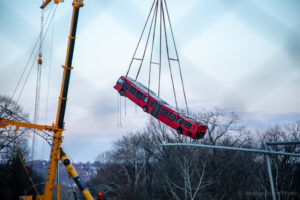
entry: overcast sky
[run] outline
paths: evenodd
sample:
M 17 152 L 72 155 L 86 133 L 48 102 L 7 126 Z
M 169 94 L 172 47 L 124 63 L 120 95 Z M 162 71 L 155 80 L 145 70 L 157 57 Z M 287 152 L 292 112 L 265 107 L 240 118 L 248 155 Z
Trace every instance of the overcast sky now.
M 181 64 L 190 111 L 196 112 L 217 107 L 240 113 L 245 123 L 251 126 L 266 127 L 278 123 L 300 119 L 299 91 L 300 79 L 300 0 L 280 0 L 171 0 L 168 4 Z M 136 131 L 142 128 L 149 117 L 130 102 L 126 101 L 126 117 L 124 102 L 113 88 L 118 77 L 126 73 L 143 26 L 153 0 L 102 0 L 100 1 L 85 1 L 85 6 L 80 10 L 73 64 L 65 121 L 64 141 L 63 146 L 65 150 L 74 161 L 93 161 L 97 155 L 109 149 L 114 141 L 131 131 Z M 40 31 L 40 16 L 39 1 L 0 1 L 0 95 L 12 96 Z M 40 112 L 39 123 L 52 124 L 55 120 L 59 93 L 64 62 L 72 12 L 71 1 L 67 1 L 58 5 L 53 24 L 49 29 L 44 41 Z M 35 64 L 18 102 L 33 120 L 35 94 L 36 68 Z M 167 76 L 167 66 L 163 66 L 164 74 L 161 97 L 174 106 L 174 100 L 171 91 L 172 86 Z M 49 148 L 39 139 L 37 158 L 48 159 Z M 121 99 L 122 104 L 122 127 L 118 126 L 118 104 Z M 179 106 L 184 107 L 182 93 L 178 89 Z M 143 72 L 139 80 L 147 84 L 147 75 Z M 180 83 L 179 74 L 174 71 L 175 83 Z M 49 71 L 50 69 L 49 95 L 47 95 Z M 20 86 L 14 98 L 16 100 L 20 92 Z M 50 6 L 45 13 L 45 19 L 50 11 Z M 46 117 L 46 103 L 48 98 L 48 108 Z M 154 77 L 152 83 L 157 84 Z M 32 66 L 31 61 L 27 69 Z

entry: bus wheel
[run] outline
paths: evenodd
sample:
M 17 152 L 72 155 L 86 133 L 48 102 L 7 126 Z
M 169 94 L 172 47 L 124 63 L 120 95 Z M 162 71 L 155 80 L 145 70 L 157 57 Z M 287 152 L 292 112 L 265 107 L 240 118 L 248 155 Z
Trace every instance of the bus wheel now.
M 177 132 L 178 134 L 182 134 L 183 131 L 181 127 L 180 126 L 177 130 Z
M 125 93 L 123 89 L 122 88 L 119 92 L 120 96 L 124 96 Z
M 148 112 L 148 106 L 144 106 L 143 109 L 144 112 Z

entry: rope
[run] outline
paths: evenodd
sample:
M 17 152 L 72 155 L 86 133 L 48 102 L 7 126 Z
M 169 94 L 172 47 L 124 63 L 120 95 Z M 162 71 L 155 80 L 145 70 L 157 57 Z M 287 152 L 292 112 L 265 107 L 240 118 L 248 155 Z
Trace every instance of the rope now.
M 130 62 L 128 70 L 126 74 L 125 79 L 125 81 L 127 77 L 129 72 L 134 59 L 135 59 L 135 56 L 137 51 L 143 35 L 147 24 L 153 9 L 154 5 L 154 4 L 156 0 L 154 0 L 151 8 L 146 21 L 145 25 L 144 25 L 142 33 L 140 37 L 137 45 L 132 58 L 131 62 Z
M 154 20 L 155 15 L 155 11 L 154 10 L 153 16 L 151 22 L 151 23 L 148 34 L 147 39 L 144 50 L 140 65 L 135 79 L 136 81 L 138 77 L 142 66 L 143 64 L 144 59 L 146 52 L 150 36 L 150 35 L 152 28 Z
M 119 116 L 120 112 L 119 109 L 120 111 L 119 106 L 119 96 L 117 93 L 117 127 L 119 127 Z
M 163 21 L 164 32 L 165 36 L 166 49 L 168 58 L 168 64 L 170 72 L 170 74 L 173 90 L 175 102 L 177 111 L 178 111 L 178 107 L 177 102 L 175 88 L 173 78 L 171 67 L 170 58 L 169 51 L 168 42 L 166 29 L 165 18 L 163 4 L 161 0 L 161 9 Z
M 162 46 L 161 47 L 162 39 L 162 12 L 160 12 L 160 49 L 159 64 L 159 75 L 158 90 L 158 98 L 160 95 L 160 88 L 161 72 L 161 62 Z
M 148 96 L 150 92 L 150 87 L 151 73 L 153 54 L 153 52 L 155 40 L 156 27 L 157 19 L 158 7 L 159 3 L 158 5 L 159 0 L 157 0 L 156 3 L 155 11 L 154 13 L 155 17 L 154 28 L 153 32 L 152 45 L 151 49 L 150 62 L 149 73 L 148 88 Z M 151 101 L 148 101 L 148 105 L 149 103 Z
M 188 104 L 187 101 L 186 94 L 180 62 L 173 31 L 168 9 L 167 5 L 166 0 L 154 0 L 150 10 L 145 24 L 143 28 L 142 32 L 132 58 L 126 74 L 125 79 L 126 80 L 134 60 L 139 60 L 141 61 L 136 75 L 135 80 L 137 80 L 143 64 L 149 41 L 150 36 L 152 33 L 152 45 L 151 50 L 149 71 L 148 80 L 148 95 L 150 92 L 151 80 L 152 64 L 159 64 L 158 85 L 158 96 L 160 96 L 160 91 L 161 79 L 162 73 L 161 75 L 162 59 L 162 36 L 164 36 L 167 56 L 168 60 L 168 64 L 172 86 L 176 108 L 178 112 L 178 106 L 174 81 L 172 69 L 172 65 L 171 61 L 177 61 L 178 65 L 183 93 L 187 114 L 189 114 Z M 155 42 L 157 21 L 158 9 L 160 6 L 160 12 L 159 43 L 159 63 L 153 61 L 153 54 Z M 137 52 L 149 22 L 151 15 L 152 17 L 151 23 L 150 25 L 144 50 L 141 58 L 136 58 Z M 176 58 L 171 58 L 169 48 L 169 41 L 168 40 L 172 41 L 175 49 Z M 171 29 L 170 30 L 171 36 L 168 36 L 167 27 Z M 168 39 L 168 37 L 172 37 L 172 39 Z M 154 28 L 152 27 L 154 22 Z
M 22 165 L 26 172 L 31 183 L 34 188 L 35 191 L 38 196 L 37 199 L 40 199 L 40 195 L 37 189 L 31 176 L 30 175 L 30 174 L 22 158 L 22 156 L 19 151 L 17 147 L 16 146 L 14 139 L 10 136 L 9 132 L 5 126 L 6 133 L 7 131 L 8 136 L 11 141 L 13 145 L 14 149 L 16 152 L 20 160 Z M 18 128 L 17 127 L 14 133 L 16 137 L 17 136 L 16 131 L 17 133 Z
M 169 23 L 171 33 L 174 46 L 176 54 L 177 59 L 178 61 L 178 65 L 180 73 L 181 80 L 183 91 L 185 102 L 186 106 L 187 114 L 189 114 L 189 111 L 187 101 L 185 89 L 183 79 L 181 68 L 181 67 L 180 63 L 177 49 L 175 41 L 175 37 L 174 36 L 172 27 L 170 18 L 167 5 L 166 2 L 166 0 L 163 0 L 165 5 L 166 10 Z
M 143 55 L 144 56 L 140 59 L 137 60 L 141 60 L 140 66 L 139 66 L 137 74 L 135 79 L 136 81 L 138 77 L 142 66 L 143 64 L 144 59 L 150 36 L 152 28 L 155 15 L 157 15 L 157 8 L 158 4 L 157 1 L 159 0 L 153 0 L 153 2 L 150 11 L 149 11 L 147 19 L 145 23 L 141 34 L 137 45 L 130 63 L 125 78 L 125 82 L 127 78 L 127 77 L 133 63 L 133 60 L 137 59 L 136 56 L 136 54 L 142 39 L 147 26 L 149 20 L 154 7 L 155 2 L 156 2 L 155 11 L 153 12 L 153 16 L 151 22 L 151 23 L 148 34 L 147 39 L 144 50 Z M 126 115 L 126 98 L 124 103 L 125 105 L 125 117 Z M 150 80 L 150 76 L 151 70 L 149 73 L 149 82 Z M 137 113 L 137 109 L 135 106 L 135 113 Z M 148 88 L 148 95 L 149 93 L 149 86 Z
M 122 127 L 122 103 L 121 96 L 119 96 L 119 102 L 120 114 L 119 112 L 120 118 L 120 127 Z
M 127 108 L 126 103 L 126 98 L 124 98 L 124 102 L 125 108 L 124 107 L 125 118 L 127 113 L 126 108 Z
M 121 104 L 122 104 L 121 100 L 121 96 L 119 95 L 117 95 L 117 106 L 118 110 L 117 119 L 117 126 L 122 127 L 122 119 L 121 116 L 122 118 L 121 114 L 122 116 L 121 109 Z

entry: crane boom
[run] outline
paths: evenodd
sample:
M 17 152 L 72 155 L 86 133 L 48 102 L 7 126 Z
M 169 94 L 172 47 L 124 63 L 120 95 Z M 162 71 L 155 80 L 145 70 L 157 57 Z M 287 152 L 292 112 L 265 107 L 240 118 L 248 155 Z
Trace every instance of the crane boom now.
M 50 158 L 49 159 L 48 170 L 45 187 L 44 200 L 48 200 L 52 199 L 53 194 L 56 175 L 58 162 L 60 158 L 60 152 L 62 140 L 62 132 L 64 125 L 64 120 L 69 84 L 72 67 L 72 63 L 76 34 L 77 24 L 78 20 L 79 10 L 83 5 L 83 0 L 74 0 L 72 4 L 73 5 L 73 9 L 71 25 L 66 57 L 65 64 L 63 67 L 64 69 L 60 94 L 56 120 L 55 126 L 58 130 L 54 132 L 51 148 Z
M 0 127 L 5 128 L 10 125 L 12 126 L 16 126 L 16 130 L 20 127 L 32 128 L 39 130 L 45 130 L 52 131 L 53 133 L 50 155 L 46 180 L 44 194 L 42 198 L 44 200 L 51 200 L 53 195 L 57 168 L 59 160 L 61 160 L 66 168 L 66 169 L 69 174 L 74 180 L 86 200 L 93 200 L 92 196 L 78 175 L 78 174 L 65 153 L 64 152 L 61 147 L 62 139 L 62 133 L 64 129 L 64 120 L 70 77 L 72 68 L 72 63 L 76 34 L 77 24 L 78 20 L 79 10 L 83 5 L 83 0 L 73 0 L 72 6 L 73 6 L 72 18 L 69 38 L 68 42 L 66 58 L 65 62 L 63 75 L 61 89 L 58 106 L 56 119 L 56 123 L 51 126 L 34 124 L 3 119 L 0 119 Z M 52 1 L 50 0 L 45 0 L 40 8 L 43 9 Z M 59 3 L 59 0 L 54 0 L 55 5 Z M 39 199 L 42 197 L 36 197 Z
M 79 189 L 82 193 L 85 199 L 89 200 L 93 200 L 93 198 L 85 185 L 81 180 L 76 170 L 69 159 L 65 152 L 64 152 L 62 148 L 60 148 L 60 159 L 61 161 L 64 165 L 68 173 L 73 179 Z M 17 130 L 21 127 L 34 129 L 38 130 L 57 131 L 58 131 L 53 124 L 52 126 L 34 124 L 16 121 L 3 119 L 0 119 L 0 127 L 2 128 L 6 128 L 9 126 L 15 126 Z M 44 139 L 48 141 L 48 138 L 44 138 L 43 136 L 40 136 Z
M 4 128 L 10 125 L 11 126 L 22 127 L 35 129 L 40 130 L 57 131 L 56 127 L 53 126 L 41 125 L 34 124 L 21 122 L 11 120 L 1 119 L 0 120 L 0 127 L 3 128 Z

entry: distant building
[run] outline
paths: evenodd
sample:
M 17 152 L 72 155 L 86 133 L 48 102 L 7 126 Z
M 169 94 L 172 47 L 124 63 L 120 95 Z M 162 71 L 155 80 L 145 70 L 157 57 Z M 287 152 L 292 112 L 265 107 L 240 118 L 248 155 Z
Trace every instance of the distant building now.
M 89 163 L 91 162 L 84 163 L 80 162 L 78 163 L 73 163 L 73 165 L 81 178 L 85 183 L 89 181 L 91 178 L 96 176 L 97 174 L 97 170 L 100 166 L 95 163 Z M 48 165 L 48 161 L 44 160 L 33 160 L 35 161 L 30 161 L 27 163 L 35 172 L 39 173 L 42 177 L 46 178 L 47 171 Z M 68 174 L 64 166 L 60 163 L 59 167 L 60 177 L 60 184 L 66 186 L 70 186 L 70 183 Z

